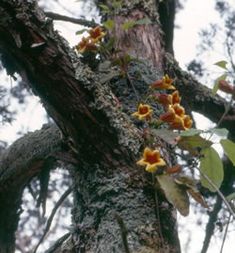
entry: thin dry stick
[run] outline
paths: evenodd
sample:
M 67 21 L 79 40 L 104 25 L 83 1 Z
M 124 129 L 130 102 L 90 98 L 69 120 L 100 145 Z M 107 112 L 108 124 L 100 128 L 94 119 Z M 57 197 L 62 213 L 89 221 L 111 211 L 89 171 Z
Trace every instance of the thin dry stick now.
M 91 21 L 84 19 L 75 18 L 62 15 L 61 15 L 57 13 L 49 12 L 45 12 L 45 15 L 50 18 L 54 20 L 65 21 L 65 22 L 69 22 L 80 25 L 88 27 L 92 27 L 93 28 L 97 26 L 99 26 L 100 25 L 93 20 Z
M 235 218 L 235 214 L 233 210 L 228 202 L 221 191 L 219 189 L 207 175 L 202 172 L 201 171 L 201 170 L 197 168 L 201 174 L 211 185 L 212 186 L 214 187 L 218 194 L 220 196 L 227 207 L 229 211 L 234 218 Z
M 229 225 L 231 217 L 231 212 L 229 215 L 228 222 L 226 226 L 226 227 L 223 239 L 220 251 L 220 253 L 224 252 L 223 251 L 224 244 L 226 239 Z
M 72 191 L 73 188 L 71 187 L 69 187 L 64 193 L 58 201 L 54 207 L 47 221 L 47 223 L 43 234 L 35 248 L 33 252 L 34 253 L 36 253 L 37 250 L 40 245 L 44 239 L 49 230 L 54 217 L 58 209 L 61 205 L 62 203 Z
M 233 103 L 234 99 L 232 97 L 231 99 L 227 105 L 226 107 L 225 105 L 225 110 L 219 121 L 216 126 L 217 127 L 219 127 L 222 122 L 229 111 Z

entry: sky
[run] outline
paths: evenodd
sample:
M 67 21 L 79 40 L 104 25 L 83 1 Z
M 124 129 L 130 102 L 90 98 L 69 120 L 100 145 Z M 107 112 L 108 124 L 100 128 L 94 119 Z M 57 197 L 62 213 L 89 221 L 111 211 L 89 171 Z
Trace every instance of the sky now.
M 206 28 L 210 22 L 219 22 L 219 16 L 214 10 L 214 0 L 188 0 L 185 5 L 184 9 L 177 14 L 176 19 L 176 25 L 180 28 L 175 29 L 174 42 L 175 57 L 179 62 L 181 67 L 184 68 L 191 60 L 196 58 L 197 46 L 199 43 L 199 33 L 202 28 Z M 22 132 L 32 131 L 41 128 L 41 126 L 45 120 L 44 111 L 38 98 L 34 98 L 29 100 L 27 107 L 18 107 L 15 100 L 11 100 L 11 107 L 13 108 L 17 107 L 21 110 L 13 123 L 0 126 L 0 139 L 12 142 L 18 137 L 17 133 L 19 126 L 24 125 Z M 192 211 L 186 219 L 178 214 L 179 223 L 186 228 L 180 232 L 180 237 L 183 250 L 187 242 L 189 233 L 193 234 L 192 241 L 194 241 L 190 248 L 190 251 L 181 251 L 184 253 L 199 253 L 201 248 L 204 237 L 205 226 L 198 226 L 193 230 L 191 224 L 195 222 L 200 214 Z M 73 46 L 78 42 L 78 38 L 75 32 L 82 28 L 77 25 L 63 22 L 55 22 L 56 29 L 69 41 L 71 46 Z M 223 54 L 216 52 L 211 52 L 206 57 L 206 65 L 207 71 L 214 71 L 213 63 L 222 59 L 223 59 Z M 80 8 L 78 2 L 70 0 L 63 0 L 63 4 L 67 9 L 71 9 L 74 13 L 79 12 Z M 218 253 L 222 241 L 217 241 L 213 240 L 207 253 Z M 226 253 L 235 252 L 235 246 L 232 240 L 227 240 L 223 252 Z M 1 75 L 0 81 L 6 85 L 16 85 L 11 78 L 5 75 Z M 53 11 L 62 14 L 68 14 L 60 5 L 53 6 Z M 210 122 L 203 119 L 203 122 L 208 122 L 203 126 L 206 128 Z M 230 235 L 230 238 L 235 238 L 234 230 Z M 201 120 L 200 115 L 198 119 Z

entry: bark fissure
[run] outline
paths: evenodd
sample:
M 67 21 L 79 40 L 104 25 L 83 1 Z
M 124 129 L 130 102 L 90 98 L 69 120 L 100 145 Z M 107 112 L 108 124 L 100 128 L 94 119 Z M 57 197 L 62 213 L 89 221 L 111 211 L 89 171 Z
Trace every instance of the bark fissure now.
M 61 248 L 68 247 L 66 252 L 124 252 L 120 228 L 115 217 L 116 213 L 122 218 L 128 231 L 127 236 L 128 245 L 131 251 L 152 253 L 163 252 L 180 252 L 176 223 L 172 208 L 162 194 L 159 201 L 159 210 L 164 240 L 163 245 L 159 238 L 159 222 L 156 218 L 155 211 L 154 191 L 147 173 L 136 167 L 135 163 L 143 142 L 142 130 L 145 124 L 139 124 L 139 130 L 128 115 L 136 105 L 135 99 L 125 104 L 126 108 L 117 106 L 117 98 L 111 89 L 115 81 L 111 80 L 110 84 L 101 82 L 101 73 L 95 72 L 81 62 L 73 50 L 69 48 L 67 42 L 54 31 L 50 20 L 46 20 L 44 15 L 35 2 L 19 0 L 1 0 L 0 5 L 0 49 L 4 66 L 11 76 L 17 71 L 40 98 L 48 112 L 66 137 L 71 137 L 77 153 L 77 167 L 73 172 L 73 178 L 75 187 L 74 196 L 73 221 L 74 230 L 65 244 Z M 137 1 L 127 1 L 116 17 L 118 27 L 116 31 L 117 47 L 123 48 L 123 52 L 141 59 L 146 68 L 150 65 L 156 69 L 156 78 L 161 77 L 164 65 L 160 26 L 157 19 L 155 1 Z M 26 167 L 21 171 L 18 164 L 16 169 L 26 176 L 18 182 L 20 190 L 28 180 L 39 171 L 41 166 L 51 149 L 61 151 L 57 133 L 54 141 L 48 147 L 47 154 L 36 160 L 37 164 L 31 163 L 27 165 L 35 165 L 29 175 Z M 153 24 L 136 26 L 132 30 L 123 32 L 120 28 L 121 24 L 129 19 L 127 13 L 134 19 L 149 17 Z M 14 225 L 11 229 L 11 241 L 3 252 L 13 252 L 13 234 L 17 224 L 17 209 L 20 204 L 20 198 L 7 204 L 4 216 L 9 206 L 16 218 Z M 141 76 L 144 80 L 134 80 L 134 85 L 145 85 L 143 93 L 152 77 Z M 165 159 L 170 164 L 173 159 L 164 144 L 158 143 L 164 150 Z M 9 191 L 7 184 L 0 187 L 4 193 Z M 7 181 L 6 172 L 2 171 L 3 184 Z M 0 230 L 0 243 L 4 237 Z M 8 167 L 13 168 L 14 163 L 10 162 Z M 126 96 L 118 98 L 125 100 Z M 127 37 L 131 42 L 126 42 Z M 121 83 L 121 77 L 117 84 Z M 144 12 L 140 7 L 144 7 Z M 156 23 L 153 18 L 156 17 Z

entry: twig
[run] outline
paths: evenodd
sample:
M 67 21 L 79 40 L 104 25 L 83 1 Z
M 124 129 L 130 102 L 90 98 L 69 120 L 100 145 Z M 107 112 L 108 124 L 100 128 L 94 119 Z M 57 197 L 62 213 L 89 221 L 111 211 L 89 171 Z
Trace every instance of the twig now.
M 58 20 L 62 21 L 69 22 L 80 25 L 88 27 L 92 27 L 92 28 L 97 26 L 100 25 L 93 20 L 91 21 L 84 19 L 75 18 L 63 15 L 57 13 L 49 12 L 45 12 L 45 15 L 48 17 L 53 19 L 54 20 Z
M 224 252 L 223 251 L 224 244 L 226 239 L 229 225 L 231 217 L 231 214 L 229 214 L 228 222 L 226 226 L 225 232 L 223 238 L 222 245 L 221 246 L 220 253 Z
M 229 44 L 228 38 L 229 39 L 227 36 L 226 41 L 226 45 L 227 51 L 230 61 L 233 71 L 235 72 L 235 65 L 233 61 L 233 58 L 230 45 Z
M 210 178 L 199 169 L 197 168 L 201 174 L 211 185 L 212 186 L 214 187 L 218 194 L 221 198 L 231 214 L 235 219 L 235 213 L 226 199 L 223 194 L 219 189 L 213 182 Z
M 116 213 L 115 214 L 115 219 L 116 219 L 121 231 L 121 235 L 125 251 L 125 253 L 130 253 L 129 247 L 128 244 L 127 236 L 128 232 L 124 222 L 120 215 Z
M 232 105 L 234 100 L 233 97 L 232 97 L 228 104 L 225 106 L 225 110 L 219 121 L 216 126 L 217 127 L 219 127 L 222 122 L 229 111 Z
M 216 219 L 217 221 L 218 214 L 221 209 L 222 204 L 222 200 L 221 198 L 217 196 L 217 199 L 212 212 L 210 214 L 209 220 L 206 227 L 205 240 L 204 238 L 203 246 L 201 252 L 202 253 L 206 253 L 208 249 L 211 239 L 212 236 L 214 232 L 215 224 Z
M 67 233 L 64 235 L 55 242 L 50 248 L 45 251 L 45 253 L 52 253 L 56 251 L 54 250 L 56 250 L 62 245 L 64 241 L 68 239 L 71 233 Z
M 47 223 L 43 234 L 35 248 L 33 252 L 34 253 L 36 253 L 37 250 L 40 245 L 44 239 L 49 230 L 54 217 L 58 209 L 61 205 L 62 203 L 72 191 L 73 188 L 71 187 L 69 187 L 64 193 L 58 201 L 54 207 L 47 221 Z
M 134 85 L 130 76 L 127 71 L 126 73 L 127 79 L 133 90 L 136 97 L 137 101 L 140 101 L 140 99 Z

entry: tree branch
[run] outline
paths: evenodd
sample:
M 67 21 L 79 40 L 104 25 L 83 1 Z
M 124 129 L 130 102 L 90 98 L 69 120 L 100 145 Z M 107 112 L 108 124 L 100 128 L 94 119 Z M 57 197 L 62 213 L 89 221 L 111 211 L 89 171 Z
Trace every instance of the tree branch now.
M 63 144 L 60 131 L 55 125 L 46 125 L 40 130 L 27 134 L 19 139 L 1 154 L 0 159 L 0 201 L 2 208 L 0 208 L 0 243 L 1 253 L 10 252 L 14 252 L 15 231 L 17 227 L 20 213 L 19 210 L 21 203 L 21 198 L 24 187 L 32 178 L 40 173 L 48 159 L 58 159 L 58 153 L 60 153 L 60 159 L 63 159 Z
M 24 187 L 29 181 L 33 177 L 39 173 L 46 159 L 52 157 L 62 150 L 62 141 L 61 134 L 58 128 L 54 125 L 48 125 L 39 130 L 27 134 L 19 139 L 15 142 L 6 150 L 1 154 L 0 159 L 0 192 L 8 192 L 12 187 L 12 183 L 14 186 L 14 188 L 18 189 Z
M 116 101 L 115 97 L 107 86 L 99 82 L 99 76 L 92 72 L 88 67 L 81 63 L 74 51 L 69 48 L 65 40 L 54 31 L 52 25 L 46 21 L 44 15 L 35 2 L 25 4 L 25 1 L 17 0 L 17 11 L 15 5 L 15 1 L 9 1 L 3 0 L 0 4 L 0 13 L 3 21 L 0 25 L 0 49 L 3 58 L 7 55 L 11 60 L 4 64 L 9 73 L 19 72 L 30 84 L 35 93 L 39 95 L 48 112 L 58 125 L 65 136 L 71 136 L 80 154 L 86 157 L 89 153 L 89 160 L 97 161 L 97 156 L 106 157 L 106 162 L 110 162 L 110 155 L 118 161 L 120 156 L 129 152 L 121 151 L 119 146 L 122 142 L 122 148 L 128 149 L 132 153 L 138 153 L 142 141 L 137 130 L 125 114 L 121 112 L 119 108 L 115 107 Z
M 95 27 L 99 25 L 99 24 L 94 21 L 95 20 L 89 21 L 90 20 L 76 18 L 70 17 L 63 15 L 61 15 L 57 13 L 49 12 L 45 12 L 45 15 L 50 18 L 54 20 L 65 21 L 65 22 L 69 22 L 80 25 L 88 27 Z

